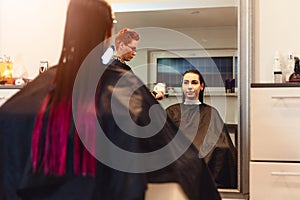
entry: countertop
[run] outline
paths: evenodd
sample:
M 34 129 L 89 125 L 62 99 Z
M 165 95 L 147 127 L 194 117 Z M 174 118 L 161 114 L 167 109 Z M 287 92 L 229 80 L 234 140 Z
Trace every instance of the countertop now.
M 0 89 L 20 89 L 24 87 L 23 85 L 0 85 Z
M 286 83 L 251 83 L 251 88 L 266 87 L 300 87 L 300 82 L 290 82 Z

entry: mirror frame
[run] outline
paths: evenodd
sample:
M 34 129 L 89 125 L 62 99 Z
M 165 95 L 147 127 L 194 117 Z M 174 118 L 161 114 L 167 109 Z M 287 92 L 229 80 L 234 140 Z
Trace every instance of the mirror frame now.
M 238 138 L 238 144 L 239 142 L 238 151 L 238 187 L 236 192 L 228 190 L 221 191 L 223 197 L 227 198 L 233 197 L 245 199 L 249 199 L 249 171 L 250 153 L 249 149 L 250 145 L 249 133 L 250 133 L 249 105 L 250 84 L 255 71 L 254 67 L 254 8 L 255 4 L 254 1 L 248 0 L 239 0 L 238 13 L 238 25 L 239 43 L 238 45 L 240 66 L 239 71 L 239 95 L 238 97 L 239 111 Z
M 240 113 L 239 129 L 240 133 L 239 144 L 240 144 L 239 149 L 239 176 L 243 175 L 245 177 L 239 177 L 239 189 L 241 193 L 249 199 L 249 168 L 250 156 L 249 147 L 250 143 L 249 136 L 250 131 L 249 104 L 250 85 L 254 72 L 253 68 L 254 48 L 254 36 L 253 27 L 254 13 L 253 15 L 254 7 L 254 1 L 248 0 L 240 0 L 239 11 L 239 38 L 240 42 L 239 46 L 240 66 L 242 66 L 239 73 L 240 79 L 240 93 L 239 97 Z
M 253 22 L 254 1 L 248 0 L 235 0 L 238 8 L 238 41 L 239 71 L 239 84 L 238 93 L 239 91 L 238 100 L 239 109 L 238 130 L 239 134 L 238 135 L 238 185 L 237 189 L 219 189 L 222 198 L 230 198 L 249 199 L 249 163 L 250 159 L 249 154 L 249 142 L 250 144 L 249 135 L 250 131 L 249 114 L 249 96 L 251 80 L 254 73 L 254 67 L 252 70 L 254 54 L 254 41 L 253 37 L 254 33 Z M 162 3 L 156 2 L 132 2 L 128 1 L 123 3 L 111 3 L 114 12 L 146 11 L 149 10 L 160 10 L 176 8 L 179 9 L 198 7 L 195 3 L 191 2 L 190 5 L 187 0 L 184 5 L 174 6 L 174 2 L 166 2 Z M 218 6 L 218 1 L 215 1 Z

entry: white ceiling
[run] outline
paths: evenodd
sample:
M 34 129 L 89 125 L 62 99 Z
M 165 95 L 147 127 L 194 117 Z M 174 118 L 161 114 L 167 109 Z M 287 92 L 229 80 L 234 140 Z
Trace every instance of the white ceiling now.
M 176 28 L 185 28 L 208 27 L 231 26 L 237 26 L 238 21 L 237 17 L 237 7 L 215 7 L 213 8 L 182 9 L 169 10 L 151 11 L 123 12 L 116 12 L 115 15 L 118 22 L 114 25 L 117 31 L 125 27 L 130 28 L 153 27 Z

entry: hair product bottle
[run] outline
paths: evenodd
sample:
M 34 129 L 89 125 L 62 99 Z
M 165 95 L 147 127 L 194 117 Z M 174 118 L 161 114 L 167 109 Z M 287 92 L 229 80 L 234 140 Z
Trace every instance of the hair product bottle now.
M 298 57 L 294 57 L 295 62 L 294 69 L 294 74 L 293 72 L 289 79 L 290 82 L 300 82 L 300 66 L 299 62 L 300 62 Z
M 293 74 L 294 70 L 294 60 L 293 53 L 291 52 L 289 52 L 288 55 L 286 67 L 284 71 L 284 78 L 285 82 L 289 82 L 290 76 Z
M 282 71 L 281 69 L 280 58 L 278 50 L 275 54 L 273 64 L 273 82 L 276 83 L 281 83 L 283 82 Z

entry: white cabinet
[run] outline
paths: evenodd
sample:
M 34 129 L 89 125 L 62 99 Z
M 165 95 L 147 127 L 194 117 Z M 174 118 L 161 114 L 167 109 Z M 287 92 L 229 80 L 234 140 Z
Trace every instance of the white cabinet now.
M 6 101 L 21 89 L 17 88 L 9 88 L 1 89 L 0 87 L 0 106 L 6 102 L 4 101 Z
M 300 163 L 291 163 L 269 162 L 251 162 L 250 167 L 250 199 L 253 200 L 299 200 L 300 198 Z
M 291 88 L 251 88 L 250 110 L 251 130 L 251 146 L 250 144 L 251 152 L 251 160 L 292 161 L 300 161 L 300 88 L 293 87 Z
M 251 86 L 250 93 L 250 178 L 250 200 L 272 199 L 273 200 L 300 199 L 300 132 L 299 128 L 300 124 L 300 87 L 295 87 L 295 84 L 275 84 L 273 87 L 267 84 L 256 84 L 256 87 Z

